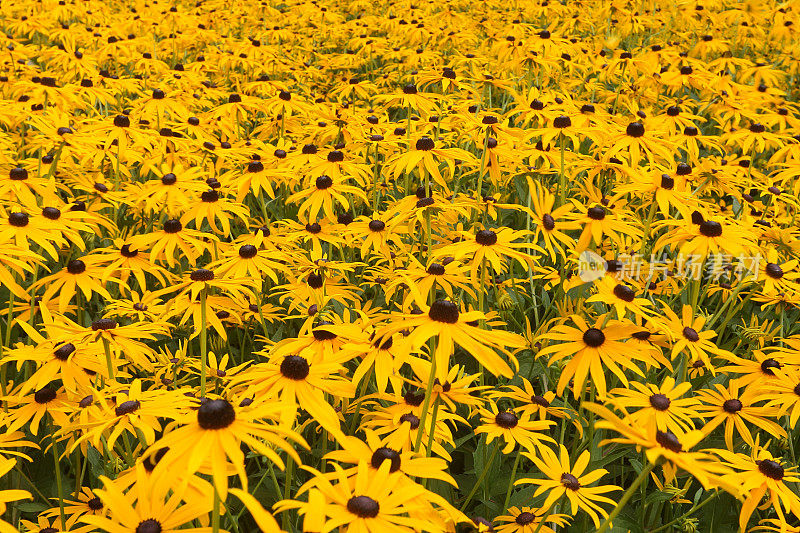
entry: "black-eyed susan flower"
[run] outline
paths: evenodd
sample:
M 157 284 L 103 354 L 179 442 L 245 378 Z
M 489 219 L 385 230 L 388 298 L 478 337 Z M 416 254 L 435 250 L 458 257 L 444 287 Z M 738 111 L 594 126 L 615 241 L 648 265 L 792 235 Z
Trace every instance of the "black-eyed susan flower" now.
M 565 445 L 560 445 L 558 455 L 547 446 L 537 447 L 541 460 L 536 453 L 524 453 L 546 477 L 544 479 L 532 478 L 523 478 L 516 480 L 514 484 L 532 484 L 537 486 L 534 497 L 547 493 L 542 508 L 549 509 L 564 496 L 569 502 L 572 516 L 581 510 L 587 512 L 597 528 L 601 517 L 607 517 L 607 511 L 599 504 L 615 504 L 614 500 L 604 495 L 622 489 L 613 485 L 594 485 L 598 480 L 608 473 L 605 469 L 587 470 L 589 463 L 589 452 L 585 451 L 572 463 Z

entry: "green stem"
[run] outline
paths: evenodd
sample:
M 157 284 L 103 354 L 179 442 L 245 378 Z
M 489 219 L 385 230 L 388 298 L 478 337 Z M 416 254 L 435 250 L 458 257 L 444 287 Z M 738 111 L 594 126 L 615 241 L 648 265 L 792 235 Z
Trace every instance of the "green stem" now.
M 59 459 L 57 449 L 57 442 L 54 435 L 57 428 L 53 427 L 53 431 L 51 447 L 54 463 L 57 485 L 61 527 L 62 530 L 66 530 L 66 519 L 64 507 L 63 490 L 62 477 Z
M 284 499 L 288 500 L 290 496 L 290 492 L 293 475 L 294 462 L 291 457 L 287 457 L 286 474 L 285 478 L 284 493 Z M 284 513 L 282 519 L 282 529 L 288 531 L 289 529 L 289 513 Z
M 201 360 L 200 393 L 201 398 L 205 398 L 206 388 L 206 379 L 208 355 L 207 346 L 207 324 L 206 315 L 207 311 L 206 307 L 206 290 L 205 288 L 200 292 L 201 304 L 201 329 L 200 338 Z
M 475 229 L 477 223 L 477 219 L 480 212 L 480 207 L 483 201 L 482 197 L 483 179 L 486 155 L 488 148 L 488 143 L 490 136 L 491 129 L 487 127 L 481 155 L 479 171 L 478 182 L 475 194 L 477 206 L 476 211 L 474 212 L 472 221 L 473 229 Z
M 424 434 L 428 410 L 433 393 L 436 370 L 436 356 L 435 351 L 431 351 L 431 362 L 430 373 L 427 385 L 425 399 L 423 403 L 417 435 L 413 451 L 418 452 L 421 444 L 423 432 Z M 435 432 L 435 426 L 431 426 L 430 432 Z M 425 454 L 429 453 L 429 449 Z
M 502 509 L 504 512 L 507 511 L 514 484 L 516 474 L 520 460 L 522 456 L 522 453 L 518 451 L 517 455 L 515 459 L 507 490 Z
M 627 490 L 616 506 L 605 521 L 601 525 L 597 530 L 596 533 L 602 533 L 609 529 L 613 520 L 622 510 L 630 499 L 632 498 L 638 487 L 647 477 L 655 466 L 652 462 L 644 466 L 644 467 L 631 486 Z
M 560 158 L 559 181 L 559 186 L 558 190 L 559 198 L 559 206 L 563 205 L 566 201 L 565 165 L 565 156 L 564 137 L 563 133 L 559 133 Z
M 720 493 L 718 490 L 713 493 L 704 500 L 698 504 L 696 504 L 688 511 L 682 515 L 675 519 L 657 528 L 650 531 L 649 533 L 657 533 L 664 530 L 686 518 L 706 505 L 715 499 Z
M 482 471 L 472 488 L 465 501 L 459 510 L 463 513 L 473 498 L 478 489 L 481 485 L 489 470 L 499 449 L 499 441 L 495 441 L 495 444 L 493 450 Z
M 113 381 L 115 380 L 115 375 L 113 361 L 111 353 L 109 340 L 103 335 L 101 337 L 105 353 L 109 379 Z
M 218 491 L 215 486 L 214 490 L 212 520 L 212 533 L 219 533 L 220 527 L 220 497 Z
M 554 508 L 563 498 L 563 497 L 554 501 L 542 516 L 540 521 L 537 527 L 534 531 L 534 533 L 539 533 L 543 526 L 546 522 L 547 518 L 550 516 L 551 512 Z

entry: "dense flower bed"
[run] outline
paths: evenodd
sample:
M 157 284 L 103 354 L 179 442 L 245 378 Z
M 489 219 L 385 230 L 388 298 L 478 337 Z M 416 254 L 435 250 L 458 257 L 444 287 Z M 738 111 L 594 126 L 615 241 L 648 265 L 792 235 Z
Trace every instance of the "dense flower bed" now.
M 0 532 L 334 531 L 484 531 L 540 533 L 559 531 L 800 531 L 796 446 L 800 403 L 800 229 L 800 113 L 798 94 L 800 2 L 705 0 L 350 2 L 17 0 L 0 4 L 0 512 Z

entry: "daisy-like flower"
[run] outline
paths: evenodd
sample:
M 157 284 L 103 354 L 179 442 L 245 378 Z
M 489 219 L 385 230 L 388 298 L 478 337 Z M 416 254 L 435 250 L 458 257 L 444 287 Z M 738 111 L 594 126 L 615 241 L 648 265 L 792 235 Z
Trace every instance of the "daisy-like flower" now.
M 523 478 L 516 480 L 514 484 L 532 484 L 538 486 L 532 497 L 548 494 L 541 508 L 548 509 L 564 496 L 570 503 L 571 513 L 574 517 L 581 510 L 588 513 L 597 528 L 601 519 L 608 516 L 607 511 L 599 504 L 609 504 L 614 505 L 615 501 L 603 495 L 622 489 L 613 485 L 594 485 L 598 480 L 609 472 L 604 469 L 587 471 L 591 454 L 585 450 L 572 465 L 565 445 L 560 445 L 558 455 L 548 447 L 542 445 L 536 449 L 541 455 L 541 459 L 534 453 L 523 452 L 544 475 L 545 479 Z
M 770 419 L 777 417 L 779 411 L 775 408 L 756 405 L 759 399 L 759 392 L 753 389 L 739 393 L 740 387 L 736 381 L 731 381 L 727 388 L 720 384 L 714 384 L 714 390 L 703 390 L 697 391 L 696 396 L 704 405 L 697 407 L 697 412 L 702 416 L 712 418 L 701 428 L 706 436 L 724 423 L 725 443 L 729 451 L 734 449 L 733 437 L 734 431 L 748 444 L 753 446 L 755 441 L 749 425 L 760 428 L 772 435 L 778 437 L 786 437 L 786 431 L 778 424 Z
M 307 351 L 298 354 L 272 356 L 269 361 L 253 365 L 248 369 L 238 374 L 233 381 L 235 385 L 241 385 L 244 395 L 255 395 L 261 398 L 277 398 L 277 404 L 284 407 L 281 419 L 288 424 L 294 422 L 299 407 L 309 413 L 315 421 L 339 440 L 345 438 L 340 426 L 339 418 L 331 405 L 326 401 L 325 393 L 341 398 L 349 398 L 355 395 L 355 385 L 337 375 L 343 368 L 342 363 L 352 357 L 345 352 L 340 352 L 336 357 L 323 359 L 311 358 Z
M 665 319 L 653 318 L 653 322 L 661 326 L 662 331 L 668 331 L 673 340 L 671 355 L 673 359 L 684 351 L 688 353 L 690 362 L 702 361 L 714 373 L 714 367 L 711 363 L 711 356 L 727 356 L 731 353 L 721 349 L 712 341 L 717 335 L 713 330 L 702 330 L 707 318 L 700 315 L 693 317 L 691 305 L 683 305 L 680 317 L 664 304 L 661 309 Z
M 711 254 L 720 254 L 738 256 L 750 255 L 754 247 L 753 241 L 754 237 L 752 233 L 733 220 L 727 218 L 721 221 L 712 217 L 707 219 L 700 213 L 680 222 L 664 222 L 664 224 L 675 225 L 676 228 L 662 235 L 656 242 L 654 246 L 655 253 L 670 245 L 674 244 L 679 245 L 679 252 L 685 256 L 697 255 L 704 259 Z
M 611 390 L 606 401 L 628 412 L 632 408 L 637 410 L 629 414 L 631 422 L 650 430 L 654 428 L 661 431 L 669 431 L 676 434 L 685 433 L 694 429 L 694 419 L 701 418 L 696 409 L 700 402 L 695 397 L 680 398 L 692 388 L 690 382 L 684 382 L 676 385 L 674 377 L 666 377 L 660 386 L 648 383 L 631 382 L 633 389 L 629 388 L 625 389 L 621 388 Z
M 522 252 L 522 248 L 531 250 L 532 244 L 524 242 L 515 242 L 529 235 L 525 230 L 514 230 L 510 228 L 500 228 L 495 231 L 491 229 L 482 229 L 473 234 L 469 232 L 462 232 L 460 241 L 441 248 L 435 253 L 435 257 L 451 256 L 458 260 L 469 257 L 471 281 L 476 284 L 480 283 L 479 269 L 483 272 L 484 266 L 488 266 L 497 274 L 503 274 L 508 270 L 507 259 L 515 260 L 525 269 L 534 264 L 535 260 L 529 252 Z
M 75 495 L 73 500 L 67 499 L 64 500 L 64 511 L 66 518 L 66 526 L 69 528 L 81 521 L 86 515 L 95 516 L 106 516 L 109 512 L 100 498 L 90 487 L 82 487 L 80 492 Z M 60 508 L 56 507 L 43 512 L 42 516 L 52 519 L 60 516 Z
M 167 449 L 153 473 L 155 483 L 163 482 L 167 486 L 174 470 L 188 475 L 198 472 L 211 475 L 215 489 L 223 501 L 227 498 L 229 475 L 236 473 L 245 491 L 248 485 L 247 476 L 244 470 L 244 454 L 241 448 L 243 444 L 266 457 L 283 470 L 284 462 L 275 450 L 283 450 L 297 463 L 302 462 L 289 441 L 308 447 L 301 436 L 290 430 L 269 422 L 278 419 L 283 406 L 278 404 L 260 401 L 244 406 L 235 406 L 226 399 L 204 399 L 196 411 L 185 415 L 169 425 L 163 437 L 147 450 L 145 457 L 149 457 L 162 449 Z
M 179 531 L 208 531 L 209 528 L 183 527 L 197 519 L 206 515 L 211 510 L 209 499 L 200 499 L 184 500 L 184 490 L 170 494 L 155 483 L 147 483 L 133 491 L 137 498 L 132 498 L 131 490 L 125 495 L 116 482 L 104 476 L 100 476 L 104 488 L 95 490 L 104 506 L 109 510 L 109 515 L 86 515 L 82 520 L 90 525 L 111 533 L 170 533 Z
M 505 455 L 511 453 L 518 444 L 523 448 L 529 451 L 539 450 L 544 447 L 543 442 L 555 442 L 552 437 L 541 432 L 556 424 L 552 421 L 544 420 L 534 421 L 530 419 L 530 415 L 519 415 L 511 410 L 500 411 L 493 402 L 489 402 L 489 409 L 479 409 L 482 424 L 475 428 L 475 434 L 486 434 L 486 444 L 490 444 L 495 438 L 506 441 L 502 451 Z
M 596 428 L 611 430 L 621 435 L 601 441 L 600 446 L 615 442 L 634 445 L 638 451 L 643 449 L 650 465 L 663 464 L 668 481 L 674 480 L 677 468 L 689 472 L 706 490 L 718 487 L 738 496 L 738 488 L 733 484 L 725 480 L 723 476 L 731 472 L 730 468 L 722 464 L 711 454 L 703 451 L 695 452 L 688 451 L 700 442 L 704 436 L 701 431 L 696 430 L 680 435 L 667 431 L 660 431 L 654 428 L 647 430 L 638 425 L 633 425 L 628 418 L 622 419 L 602 405 L 587 402 L 583 404 L 583 408 L 595 413 L 600 419 L 595 423 Z
M 213 246 L 207 241 L 216 241 L 217 239 L 214 235 L 184 227 L 178 219 L 170 219 L 163 223 L 162 229 L 151 233 L 144 233 L 136 235 L 131 238 L 130 245 L 132 249 L 149 249 L 152 261 L 165 261 L 169 267 L 173 267 L 179 262 L 175 252 L 180 252 L 180 257 L 187 259 L 192 266 L 196 265 L 197 259 Z
M 386 162 L 386 170 L 392 174 L 395 179 L 408 174 L 417 167 L 421 178 L 428 175 L 441 187 L 446 191 L 449 191 L 448 181 L 442 175 L 440 171 L 440 165 L 445 162 L 448 172 L 448 177 L 453 176 L 456 159 L 462 164 L 474 165 L 475 156 L 460 148 L 445 148 L 437 147 L 437 141 L 425 136 L 415 141 L 412 148 L 405 152 L 398 153 Z
M 105 441 L 108 447 L 112 449 L 118 438 L 128 433 L 138 439 L 141 434 L 147 446 L 156 440 L 156 432 L 161 432 L 163 428 L 160 418 L 173 420 L 184 415 L 192 404 L 191 398 L 182 394 L 178 395 L 168 391 L 156 389 L 143 389 L 141 380 L 136 379 L 123 390 L 112 393 L 103 390 L 102 394 L 110 398 L 110 404 L 101 404 L 103 411 L 100 419 L 78 427 L 83 430 L 81 436 L 72 443 L 72 451 L 88 439 L 97 448 L 102 448 L 101 440 Z M 64 428 L 67 435 L 75 428 Z
M 348 476 L 342 468 L 334 464 L 336 475 L 335 484 L 320 475 L 315 476 L 316 481 L 309 491 L 308 501 L 292 500 L 282 500 L 274 507 L 278 513 L 294 509 L 304 518 L 304 529 L 326 533 L 337 529 L 343 532 L 363 531 L 367 532 L 390 531 L 403 532 L 420 531 L 435 532 L 444 526 L 443 520 L 435 514 L 427 512 L 433 507 L 424 499 L 425 489 L 420 485 L 403 483 L 403 477 L 390 475 L 391 461 L 383 461 L 377 470 L 369 468 L 365 460 L 358 463 L 356 476 Z M 312 474 L 317 473 L 310 468 Z
M 417 350 L 432 337 L 437 337 L 437 347 L 433 357 L 437 368 L 450 368 L 449 362 L 454 350 L 454 345 L 458 344 L 471 355 L 487 370 L 495 375 L 514 376 L 510 367 L 494 350 L 499 350 L 507 355 L 516 366 L 516 361 L 506 348 L 518 348 L 524 346 L 524 339 L 518 335 L 498 329 L 481 329 L 477 327 L 480 320 L 485 320 L 486 316 L 478 311 L 460 312 L 458 306 L 449 300 L 440 299 L 436 301 L 421 314 L 405 313 L 394 315 L 390 323 L 377 329 L 376 338 L 382 339 L 400 331 L 410 329 L 411 331 L 406 340 L 412 350 Z
M 613 308 L 616 313 L 617 318 L 621 320 L 625 318 L 629 311 L 633 315 L 646 320 L 652 315 L 652 302 L 646 298 L 636 297 L 636 291 L 629 284 L 616 280 L 613 277 L 605 276 L 593 284 L 597 291 L 594 295 L 587 299 L 585 303 L 598 302 L 605 303 L 609 308 Z
M 59 311 L 63 313 L 73 298 L 80 293 L 86 302 L 90 300 L 95 292 L 106 299 L 111 300 L 111 296 L 105 287 L 105 280 L 121 284 L 119 279 L 107 275 L 103 281 L 103 268 L 81 259 L 73 259 L 59 272 L 41 279 L 31 287 L 35 290 L 41 287 L 47 287 L 42 297 L 45 300 L 52 300 L 57 294 Z
M 625 369 L 643 377 L 643 373 L 636 364 L 636 361 L 644 361 L 650 358 L 647 352 L 627 341 L 638 328 L 631 322 L 610 320 L 603 325 L 605 321 L 603 317 L 599 317 L 591 328 L 581 316 L 573 315 L 571 319 L 575 326 L 563 324 L 555 326 L 551 331 L 540 336 L 542 340 L 560 341 L 556 344 L 551 344 L 539 351 L 537 357 L 550 356 L 549 361 L 551 365 L 564 359 L 570 359 L 562 370 L 557 385 L 557 394 L 561 395 L 571 380 L 574 380 L 573 394 L 576 399 L 583 395 L 588 375 L 600 398 L 605 397 L 607 389 L 603 367 L 613 372 L 626 387 L 628 383 Z
M 742 532 L 746 530 L 751 517 L 756 508 L 764 509 L 770 507 L 775 510 L 782 525 L 787 523 L 786 514 L 800 515 L 800 498 L 786 483 L 798 483 L 800 479 L 794 467 L 786 467 L 779 458 L 774 457 L 768 450 L 755 444 L 750 456 L 726 450 L 714 451 L 736 472 L 726 475 L 728 481 L 738 486 L 746 497 L 739 514 L 739 526 Z M 761 505 L 766 497 L 766 503 Z
M 409 450 L 396 450 L 387 446 L 387 439 L 381 439 L 372 429 L 364 428 L 365 437 L 364 441 L 355 437 L 347 437 L 342 444 L 342 449 L 328 453 L 324 458 L 342 463 L 355 465 L 350 469 L 343 472 L 347 474 L 358 474 L 358 465 L 361 461 L 366 462 L 370 469 L 378 470 L 385 461 L 390 463 L 389 474 L 397 472 L 407 477 L 409 481 L 413 478 L 436 479 L 443 481 L 451 485 L 456 486 L 455 480 L 446 472 L 447 464 L 443 459 L 432 457 L 423 457 Z
M 335 220 L 337 216 L 338 206 L 347 213 L 351 208 L 351 200 L 347 197 L 362 199 L 366 204 L 369 200 L 366 194 L 361 188 L 346 184 L 348 178 L 340 176 L 335 178 L 325 175 L 320 175 L 314 181 L 313 186 L 305 187 L 288 197 L 286 201 L 292 203 L 298 203 L 302 202 L 299 208 L 299 215 L 306 217 L 311 220 L 318 220 L 320 212 L 330 220 Z
M 493 528 L 498 533 L 555 533 L 555 530 L 546 524 L 550 523 L 560 527 L 566 527 L 569 523 L 569 516 L 565 514 L 548 514 L 546 509 L 539 509 L 528 507 L 512 507 L 508 509 L 508 515 L 499 516 L 494 519 L 503 524 Z M 541 524 L 544 520 L 545 524 Z
M 587 249 L 593 241 L 597 245 L 602 245 L 604 236 L 619 245 L 626 238 L 639 239 L 643 233 L 633 224 L 633 216 L 623 208 L 616 207 L 610 202 L 608 206 L 601 204 L 587 207 L 573 200 L 575 212 L 571 214 L 571 219 L 583 227 L 574 252 L 579 253 Z
M 554 209 L 556 199 L 553 194 L 538 182 L 534 182 L 531 178 L 527 178 L 528 182 L 529 207 L 532 211 L 531 220 L 534 226 L 533 241 L 537 243 L 541 242 L 540 247 L 547 251 L 551 260 L 555 261 L 558 256 L 566 260 L 568 250 L 572 249 L 575 245 L 575 239 L 564 232 L 579 229 L 581 224 L 567 218 L 572 210 L 572 205 L 566 204 Z

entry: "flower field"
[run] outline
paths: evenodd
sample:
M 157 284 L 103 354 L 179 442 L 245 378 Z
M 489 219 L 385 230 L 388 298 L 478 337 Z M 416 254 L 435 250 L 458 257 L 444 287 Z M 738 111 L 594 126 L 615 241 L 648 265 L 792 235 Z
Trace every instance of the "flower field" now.
M 800 1 L 713 0 L 465 1 L 262 0 L 8 0 L 0 9 L 0 532 L 351 532 L 800 532 L 800 266 Z

